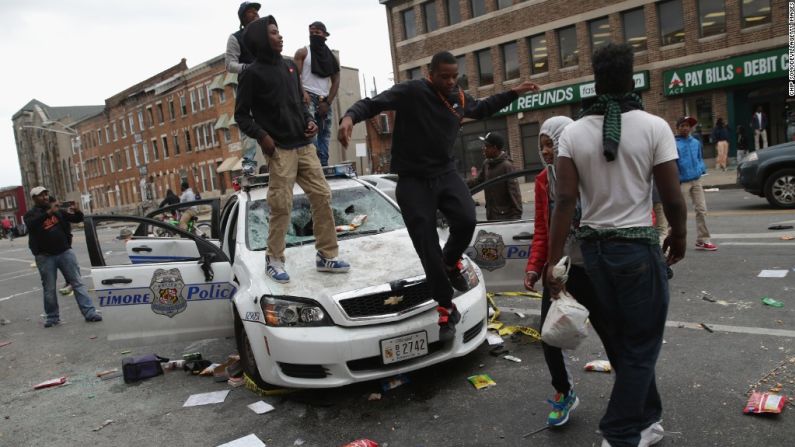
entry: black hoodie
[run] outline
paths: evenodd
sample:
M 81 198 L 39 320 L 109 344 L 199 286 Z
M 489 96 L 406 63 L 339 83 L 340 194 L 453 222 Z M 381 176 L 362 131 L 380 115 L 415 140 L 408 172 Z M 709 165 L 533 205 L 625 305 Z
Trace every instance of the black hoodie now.
M 270 135 L 278 147 L 284 149 L 296 148 L 310 144 L 311 140 L 304 135 L 309 122 L 313 120 L 304 106 L 299 73 L 295 63 L 284 58 L 270 47 L 268 35 L 268 24 L 277 25 L 275 20 L 271 15 L 250 23 L 245 29 L 243 35 L 244 45 L 255 55 L 256 61 L 239 74 L 235 114 L 235 120 L 244 134 L 257 140 L 266 135 Z
M 517 93 L 509 90 L 478 101 L 464 93 L 465 104 L 460 104 L 459 89 L 445 97 L 446 104 L 428 79 L 406 81 L 396 85 L 372 98 L 365 98 L 355 103 L 346 113 L 356 123 L 372 117 L 385 110 L 395 110 L 396 114 L 391 153 L 391 171 L 401 176 L 420 177 L 433 177 L 450 172 L 455 170 L 452 149 L 459 134 L 462 117 L 478 119 L 489 117 L 518 97 Z

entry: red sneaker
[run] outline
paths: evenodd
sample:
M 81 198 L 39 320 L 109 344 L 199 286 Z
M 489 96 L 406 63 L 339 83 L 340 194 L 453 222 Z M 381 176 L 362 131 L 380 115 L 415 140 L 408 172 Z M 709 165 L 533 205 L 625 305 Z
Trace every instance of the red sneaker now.
M 695 246 L 697 250 L 715 251 L 719 248 L 716 245 L 710 242 L 696 242 Z
M 442 306 L 437 306 L 437 311 L 439 315 L 438 323 L 440 327 L 440 331 L 439 335 L 440 341 L 447 341 L 453 339 L 456 331 L 455 327 L 462 317 L 453 303 L 452 308 L 446 308 Z

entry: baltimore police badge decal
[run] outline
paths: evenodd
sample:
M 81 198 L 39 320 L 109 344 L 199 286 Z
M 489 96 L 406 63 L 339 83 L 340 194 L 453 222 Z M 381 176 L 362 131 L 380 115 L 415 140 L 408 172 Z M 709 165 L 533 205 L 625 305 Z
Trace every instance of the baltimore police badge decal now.
M 505 245 L 501 235 L 483 230 L 479 230 L 474 245 L 474 256 L 471 256 L 477 265 L 489 271 L 492 271 L 501 268 L 506 264 L 506 260 L 504 256 Z
M 183 312 L 187 306 L 187 301 L 181 292 L 185 286 L 179 269 L 158 269 L 154 272 L 150 286 L 153 296 L 151 308 L 154 313 L 165 315 L 172 318 L 177 314 Z

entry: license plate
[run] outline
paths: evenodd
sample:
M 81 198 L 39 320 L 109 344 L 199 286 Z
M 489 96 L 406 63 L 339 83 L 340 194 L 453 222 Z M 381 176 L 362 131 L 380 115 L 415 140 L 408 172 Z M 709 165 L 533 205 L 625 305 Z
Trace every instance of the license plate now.
M 422 331 L 380 341 L 382 356 L 382 360 L 385 365 L 399 362 L 414 358 L 423 356 L 428 354 L 427 332 Z

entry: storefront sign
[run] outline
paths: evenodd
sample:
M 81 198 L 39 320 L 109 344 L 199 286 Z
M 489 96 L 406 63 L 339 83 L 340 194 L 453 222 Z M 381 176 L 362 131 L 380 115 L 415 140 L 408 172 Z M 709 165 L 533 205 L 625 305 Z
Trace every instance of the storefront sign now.
M 596 96 L 595 88 L 595 84 L 592 80 L 591 82 L 576 84 L 554 88 L 547 90 L 541 90 L 540 92 L 519 97 L 508 106 L 500 110 L 495 116 L 501 116 L 513 114 L 526 111 L 542 109 L 568 104 L 581 102 L 584 99 Z M 635 91 L 649 90 L 649 78 L 648 71 L 643 71 L 634 74 L 635 87 Z
M 788 64 L 788 56 L 786 48 L 767 51 L 730 58 L 724 60 L 665 71 L 663 77 L 664 95 L 669 96 L 684 94 L 692 92 L 722 88 L 787 76 Z

